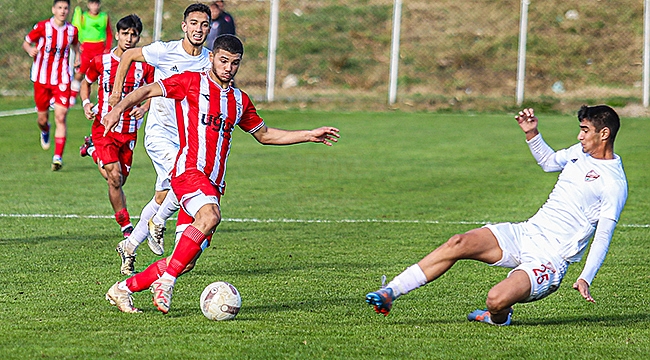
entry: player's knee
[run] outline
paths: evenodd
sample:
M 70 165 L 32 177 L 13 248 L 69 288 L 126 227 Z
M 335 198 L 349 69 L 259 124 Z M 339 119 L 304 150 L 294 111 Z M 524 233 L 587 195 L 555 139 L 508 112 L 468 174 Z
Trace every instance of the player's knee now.
M 122 186 L 122 182 L 123 182 L 122 176 L 119 170 L 114 170 L 116 171 L 108 171 L 107 173 L 108 177 L 107 181 L 110 187 L 115 188 L 119 188 Z
M 499 312 L 505 309 L 510 307 L 512 305 L 510 299 L 502 292 L 494 288 L 492 288 L 488 293 L 486 301 L 486 305 L 489 311 L 493 313 Z
M 464 234 L 456 234 L 449 238 L 445 245 L 451 250 L 458 251 L 462 251 L 462 249 L 464 249 L 467 242 L 467 236 Z

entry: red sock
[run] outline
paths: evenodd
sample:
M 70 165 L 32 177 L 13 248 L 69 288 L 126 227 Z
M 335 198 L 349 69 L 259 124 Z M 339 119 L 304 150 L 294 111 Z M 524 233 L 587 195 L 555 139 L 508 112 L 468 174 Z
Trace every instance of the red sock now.
M 96 165 L 97 163 L 98 165 L 99 159 L 97 152 L 98 151 L 93 151 L 90 155 Z
M 124 208 L 119 211 L 115 213 L 115 218 L 118 224 L 123 228 L 128 225 L 131 224 L 129 214 L 126 208 Z
M 173 252 L 166 272 L 172 276 L 177 277 L 195 257 L 196 255 L 200 253 L 201 249 L 200 245 L 206 237 L 203 233 L 190 224 L 183 232 L 176 247 Z
M 62 157 L 66 141 L 66 137 L 55 137 L 55 146 L 54 155 L 57 156 Z
M 135 275 L 131 277 L 126 280 L 126 284 L 130 291 L 135 292 L 139 292 L 148 289 L 154 281 L 158 279 L 165 272 L 167 268 L 166 257 L 153 263 L 142 272 Z
M 76 98 L 79 92 L 78 90 L 71 90 L 70 93 L 70 98 Z

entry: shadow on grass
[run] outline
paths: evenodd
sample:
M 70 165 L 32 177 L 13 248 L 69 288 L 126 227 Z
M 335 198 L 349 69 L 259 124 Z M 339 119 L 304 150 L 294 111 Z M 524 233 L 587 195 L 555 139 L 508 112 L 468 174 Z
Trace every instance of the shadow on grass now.
M 633 324 L 638 323 L 650 323 L 650 313 L 639 313 L 635 314 L 628 314 L 601 316 L 596 316 L 590 317 L 582 315 L 566 316 L 560 316 L 548 319 L 534 319 L 536 318 L 520 319 L 512 322 L 514 324 L 520 326 L 558 325 L 575 324 L 599 324 L 605 326 L 616 326 Z

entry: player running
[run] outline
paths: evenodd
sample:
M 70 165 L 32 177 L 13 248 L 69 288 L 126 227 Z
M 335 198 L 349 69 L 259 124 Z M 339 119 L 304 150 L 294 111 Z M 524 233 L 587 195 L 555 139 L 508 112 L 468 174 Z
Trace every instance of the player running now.
M 125 238 L 131 234 L 133 229 L 127 209 L 126 198 L 122 187 L 129 175 L 133 157 L 133 152 L 137 139 L 137 132 L 149 107 L 148 101 L 141 105 L 137 104 L 133 107 L 125 110 L 121 119 L 114 131 L 104 135 L 104 127 L 101 123 L 101 119 L 111 110 L 108 99 L 114 83 L 116 71 L 120 62 L 120 58 L 126 50 L 135 47 L 139 41 L 142 25 L 140 18 L 135 15 L 129 15 L 117 21 L 115 37 L 118 43 L 116 48 L 112 49 L 109 54 L 98 55 L 89 62 L 85 78 L 81 86 L 80 94 L 85 115 L 89 120 L 93 120 L 92 131 L 93 146 L 88 137 L 86 143 L 86 151 L 95 161 L 102 176 L 107 180 L 109 200 L 115 213 L 115 218 Z M 129 93 L 146 84 L 154 83 L 154 70 L 152 66 L 137 62 L 128 69 L 123 92 Z M 97 108 L 89 101 L 91 87 L 94 82 L 99 83 Z
M 88 11 L 83 11 L 79 6 L 75 7 L 71 23 L 78 29 L 79 33 L 80 51 L 80 64 L 74 74 L 74 78 L 71 84 L 70 106 L 75 104 L 76 97 L 80 90 L 81 82 L 87 71 L 90 62 L 96 55 L 105 54 L 111 52 L 113 35 L 112 33 L 109 15 L 105 12 L 101 11 L 101 0 L 88 0 L 87 5 Z
M 151 108 L 146 123 L 145 130 L 144 145 L 157 173 L 155 188 L 156 192 L 151 201 L 142 209 L 139 222 L 129 237 L 118 244 L 116 249 L 121 258 L 121 273 L 128 276 L 133 273 L 137 247 L 151 234 L 149 246 L 156 255 L 162 255 L 164 251 L 163 235 L 164 229 L 164 221 L 172 215 L 179 207 L 173 194 L 167 197 L 170 187 L 170 175 L 179 146 L 178 131 L 176 127 L 174 100 L 159 97 L 151 100 Z M 109 102 L 112 106 L 120 100 L 126 71 L 133 62 L 145 62 L 155 67 L 155 81 L 161 80 L 186 71 L 204 71 L 210 69 L 209 50 L 202 46 L 209 31 L 210 8 L 203 4 L 192 4 L 185 9 L 183 21 L 181 27 L 184 33 L 183 39 L 169 42 L 156 42 L 141 48 L 129 49 L 124 53 L 116 74 L 114 89 Z
M 107 300 L 124 312 L 137 312 L 132 303 L 131 294 L 151 287 L 154 305 L 163 313 L 169 312 L 176 278 L 191 269 L 203 250 L 209 245 L 213 233 L 221 220 L 220 199 L 225 189 L 226 162 L 230 151 L 232 133 L 236 125 L 253 136 L 263 145 L 286 145 L 307 142 L 322 143 L 329 146 L 338 139 L 338 128 L 324 127 L 312 130 L 290 131 L 267 127 L 246 93 L 229 85 L 239 69 L 244 50 L 241 41 L 233 35 L 222 35 L 215 40 L 213 51 L 210 56 L 212 67 L 208 72 L 186 72 L 157 82 L 137 90 L 119 102 L 103 120 L 107 129 L 113 129 L 122 111 L 148 98 L 160 96 L 175 100 L 177 125 L 180 133 L 180 147 L 172 173 L 171 186 L 181 206 L 176 228 L 184 229 L 171 256 L 153 263 L 146 270 L 112 286 L 106 295 Z
M 52 171 L 59 171 L 63 165 L 62 159 L 67 135 L 66 119 L 69 105 L 70 91 L 70 85 L 69 56 L 71 47 L 78 55 L 78 32 L 76 28 L 65 20 L 69 13 L 70 0 L 54 0 L 52 8 L 53 17 L 49 19 L 38 22 L 26 36 L 22 46 L 29 56 L 34 58 L 31 70 L 31 79 L 34 84 L 34 96 L 37 112 L 37 122 L 41 131 L 40 138 L 41 146 L 45 151 L 50 148 L 50 136 L 49 109 L 53 100 L 56 128 L 54 136 L 55 140 L 54 154 L 51 167 Z M 79 63 L 77 57 L 75 64 Z
M 497 325 L 510 325 L 513 304 L 540 300 L 558 289 L 569 265 L 581 259 L 593 234 L 593 241 L 582 272 L 573 286 L 588 302 L 595 302 L 590 293 L 590 286 L 606 255 L 618 220 L 627 198 L 627 182 L 620 157 L 614 153 L 614 141 L 620 126 L 619 117 L 611 107 L 602 105 L 592 107 L 584 106 L 577 112 L 580 123 L 579 142 L 567 149 L 555 151 L 545 143 L 537 128 L 538 120 L 532 109 L 524 109 L 515 118 L 523 131 L 532 154 L 545 172 L 561 172 L 557 182 L 547 201 L 532 218 L 522 223 L 490 224 L 463 234 L 454 235 L 444 244 L 394 278 L 387 286 L 366 295 L 366 302 L 374 306 L 376 312 L 388 315 L 395 299 L 440 277 L 460 259 L 478 260 L 493 266 L 513 268 L 506 279 L 495 285 L 487 294 L 487 309 L 470 312 L 467 319 Z

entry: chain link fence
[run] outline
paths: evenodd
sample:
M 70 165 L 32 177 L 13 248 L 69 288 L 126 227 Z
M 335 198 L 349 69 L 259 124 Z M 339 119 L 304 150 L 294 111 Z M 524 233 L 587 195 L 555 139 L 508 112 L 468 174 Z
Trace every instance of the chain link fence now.
M 237 30 L 245 45 L 244 61 L 237 77 L 237 85 L 254 97 L 260 107 L 362 110 L 403 109 L 449 111 L 499 111 L 518 108 L 515 102 L 521 2 L 517 0 L 459 2 L 455 1 L 402 0 L 397 102 L 388 106 L 388 90 L 393 8 L 393 0 L 280 0 L 275 90 L 274 103 L 265 103 L 269 33 L 270 0 L 225 0 L 225 8 L 235 19 Z M 576 104 L 605 102 L 618 107 L 641 103 L 642 91 L 643 19 L 643 0 L 549 0 L 529 2 L 524 104 L 548 110 L 575 110 Z M 2 42 L 0 46 L 0 91 L 3 96 L 29 94 L 31 87 L 28 77 L 31 60 L 21 48 L 24 36 L 36 22 L 50 16 L 51 1 L 27 2 L 15 0 L 0 0 Z M 146 45 L 152 41 L 155 1 L 103 0 L 102 9 L 108 12 L 113 23 L 126 14 L 135 13 L 141 17 L 145 28 L 140 45 Z M 179 39 L 183 35 L 180 27 L 183 11 L 193 1 L 165 0 L 161 40 Z M 85 7 L 86 2 L 73 0 L 72 5 Z

